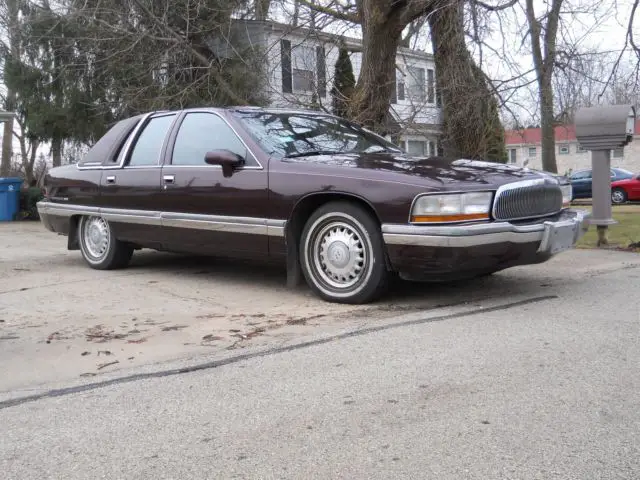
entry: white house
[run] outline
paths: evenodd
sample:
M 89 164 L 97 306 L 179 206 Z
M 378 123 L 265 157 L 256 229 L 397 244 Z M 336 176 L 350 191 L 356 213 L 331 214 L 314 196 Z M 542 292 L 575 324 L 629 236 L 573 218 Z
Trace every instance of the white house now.
M 541 152 L 541 128 L 528 128 L 526 129 L 506 131 L 505 141 L 509 156 L 509 163 L 536 169 L 542 169 Z M 574 125 L 555 126 L 556 157 L 558 172 L 562 174 L 568 172 L 591 168 L 591 153 L 581 148 L 576 138 Z M 632 142 L 624 148 L 611 150 L 611 166 L 615 168 L 622 168 L 635 173 L 640 173 L 640 121 L 636 124 L 634 137 Z
M 264 55 L 264 73 L 268 99 L 271 106 L 300 108 L 310 106 L 314 101 L 330 112 L 332 100 L 330 93 L 332 88 L 334 71 L 339 52 L 339 45 L 343 43 L 349 51 L 356 80 L 360 72 L 362 42 L 357 39 L 279 23 L 247 20 L 234 21 L 233 41 L 217 39 L 212 41 L 211 47 L 219 55 L 228 57 L 236 53 L 231 45 L 234 41 L 250 46 Z M 441 111 L 435 88 L 435 63 L 431 54 L 400 47 L 397 56 L 396 67 L 396 85 L 391 100 L 391 112 L 400 129 L 400 144 L 410 152 L 418 154 L 437 154 L 440 131 Z

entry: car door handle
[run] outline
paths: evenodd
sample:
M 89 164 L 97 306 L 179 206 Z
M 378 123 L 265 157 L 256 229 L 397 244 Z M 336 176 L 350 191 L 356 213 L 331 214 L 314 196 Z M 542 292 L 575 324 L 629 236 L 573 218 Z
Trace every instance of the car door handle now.
M 163 178 L 164 183 L 167 184 L 174 184 L 175 182 L 175 175 L 164 175 Z
M 116 182 L 116 177 L 114 176 L 107 176 L 106 179 L 106 183 L 109 184 L 115 184 Z

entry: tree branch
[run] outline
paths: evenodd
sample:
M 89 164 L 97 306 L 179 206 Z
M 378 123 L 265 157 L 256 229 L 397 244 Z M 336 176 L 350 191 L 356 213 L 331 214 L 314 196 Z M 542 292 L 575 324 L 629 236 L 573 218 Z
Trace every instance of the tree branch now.
M 362 22 L 362 19 L 360 15 L 356 13 L 341 12 L 331 8 L 327 6 L 318 5 L 308 0 L 298 0 L 298 3 L 316 12 L 324 14 L 332 17 L 335 19 L 358 24 Z
M 487 4 L 479 0 L 474 0 L 473 4 L 474 3 L 480 6 L 485 10 L 495 12 L 505 10 L 515 5 L 520 0 L 510 0 L 506 3 L 501 5 L 495 5 L 495 6 Z

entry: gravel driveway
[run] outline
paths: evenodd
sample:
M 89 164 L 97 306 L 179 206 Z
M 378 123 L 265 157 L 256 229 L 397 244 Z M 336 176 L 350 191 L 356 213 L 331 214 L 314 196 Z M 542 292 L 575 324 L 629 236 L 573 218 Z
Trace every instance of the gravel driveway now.
M 66 238 L 50 234 L 38 222 L 0 223 L 0 335 L 0 362 L 3 366 L 0 393 L 27 391 L 57 382 L 74 381 L 95 381 L 103 376 L 177 359 L 197 359 L 204 355 L 223 356 L 242 349 L 280 345 L 319 334 L 376 324 L 385 318 L 452 305 L 482 305 L 492 301 L 512 301 L 553 294 L 563 285 L 602 271 L 640 264 L 640 257 L 614 252 L 571 251 L 543 265 L 512 269 L 484 279 L 443 285 L 397 283 L 389 296 L 377 304 L 365 306 L 346 306 L 327 303 L 317 299 L 305 286 L 293 291 L 285 289 L 285 269 L 258 267 L 237 262 L 179 256 L 148 251 L 137 252 L 131 267 L 125 270 L 104 272 L 92 270 L 85 265 L 79 252 L 66 251 Z

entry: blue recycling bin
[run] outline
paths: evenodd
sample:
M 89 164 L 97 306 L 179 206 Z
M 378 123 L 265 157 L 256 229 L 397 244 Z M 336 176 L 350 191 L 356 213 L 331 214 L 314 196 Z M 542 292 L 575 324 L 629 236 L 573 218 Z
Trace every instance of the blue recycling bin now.
M 16 220 L 19 211 L 20 201 L 20 189 L 23 181 L 21 178 L 13 177 L 0 178 L 0 221 L 12 221 Z

